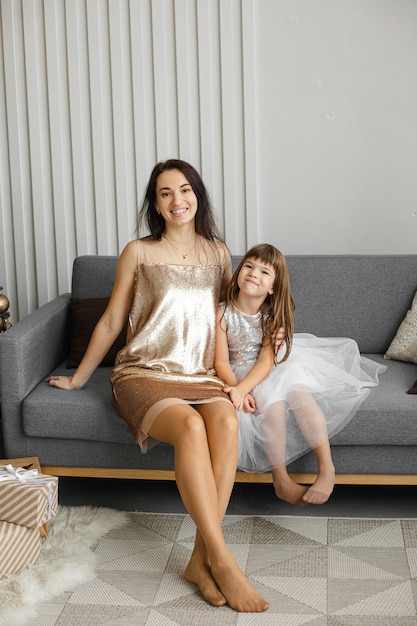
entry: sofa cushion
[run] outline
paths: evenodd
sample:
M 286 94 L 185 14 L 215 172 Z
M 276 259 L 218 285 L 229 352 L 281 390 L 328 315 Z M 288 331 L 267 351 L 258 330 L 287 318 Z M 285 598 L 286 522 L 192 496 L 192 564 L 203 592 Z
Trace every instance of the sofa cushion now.
M 110 297 L 115 279 L 118 256 L 90 255 L 83 255 L 74 259 L 72 277 L 72 284 L 71 291 L 73 297 L 84 298 L 95 298 Z
M 25 434 L 30 437 L 92 441 L 136 444 L 134 438 L 125 422 L 119 415 L 113 403 L 110 381 L 111 368 L 97 368 L 83 390 L 65 391 L 41 383 L 27 397 L 23 403 L 23 429 Z M 414 397 L 405 393 L 417 376 L 417 369 L 415 365 L 396 361 L 384 361 L 388 369 L 380 377 L 381 383 L 378 387 L 372 388 L 370 393 L 351 422 L 332 439 L 332 445 L 417 445 L 417 407 Z M 371 355 L 364 356 L 384 364 L 383 355 Z M 53 373 L 65 376 L 65 363 Z
M 401 323 L 394 338 L 385 354 L 385 358 L 390 359 L 394 359 L 416 363 L 417 363 L 417 291 L 414 296 L 411 308 L 408 311 L 404 319 Z
M 321 337 L 348 337 L 356 340 L 362 353 L 383 354 L 387 349 L 407 310 L 410 306 L 417 287 L 417 255 L 315 255 L 305 256 L 287 255 L 292 292 L 295 302 L 295 332 L 308 332 Z
M 77 368 L 86 350 L 93 331 L 97 323 L 104 312 L 109 301 L 109 297 L 103 298 L 81 298 L 71 297 L 71 332 L 70 349 L 67 364 L 67 368 Z M 105 367 L 112 366 L 118 351 L 123 348 L 126 342 L 127 323 L 126 324 L 99 366 Z
M 387 365 L 387 370 L 380 375 L 380 384 L 376 387 L 370 388 L 370 393 L 353 418 L 342 431 L 337 434 L 331 441 L 331 446 L 348 445 L 417 445 L 417 405 L 415 399 L 406 392 L 417 376 L 417 368 L 414 364 L 397 361 L 385 361 L 383 355 L 367 354 L 365 356 L 377 362 Z
M 74 391 L 58 389 L 42 382 L 27 396 L 23 403 L 23 430 L 27 436 L 63 439 L 105 441 L 115 443 L 129 443 L 136 445 L 135 441 L 126 423 L 120 416 L 113 402 L 111 387 L 109 379 L 112 371 L 111 367 L 103 367 L 97 369 L 83 389 Z M 55 375 L 69 375 L 64 363 L 52 373 Z

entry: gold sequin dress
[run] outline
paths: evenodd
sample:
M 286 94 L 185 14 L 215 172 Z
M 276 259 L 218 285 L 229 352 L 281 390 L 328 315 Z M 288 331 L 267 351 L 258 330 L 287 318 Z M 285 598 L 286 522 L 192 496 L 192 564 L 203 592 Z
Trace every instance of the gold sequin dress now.
M 197 404 L 220 399 L 229 402 L 228 398 L 222 390 L 224 384 L 215 374 L 214 361 L 216 314 L 224 268 L 220 265 L 187 265 L 164 263 L 138 263 L 133 301 L 129 317 L 127 344 L 117 355 L 111 380 L 114 400 L 121 415 L 127 422 L 143 452 L 147 451 L 149 427 L 162 409 L 177 403 Z

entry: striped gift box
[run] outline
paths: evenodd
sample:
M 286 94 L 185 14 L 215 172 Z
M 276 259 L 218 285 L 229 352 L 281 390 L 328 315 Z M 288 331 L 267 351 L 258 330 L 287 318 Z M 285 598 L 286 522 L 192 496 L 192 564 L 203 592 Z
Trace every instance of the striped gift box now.
M 32 564 L 38 564 L 40 556 L 40 544 L 41 540 L 38 528 L 30 528 L 11 523 L 4 521 L 0 521 L 0 578 L 15 573 L 27 565 Z
M 21 482 L 15 475 L 9 474 L 6 468 L 11 466 L 0 466 L 0 520 L 32 528 L 38 528 L 57 514 L 58 504 L 58 477 L 46 475 L 37 472 L 28 479 Z M 25 480 L 24 470 L 22 476 Z

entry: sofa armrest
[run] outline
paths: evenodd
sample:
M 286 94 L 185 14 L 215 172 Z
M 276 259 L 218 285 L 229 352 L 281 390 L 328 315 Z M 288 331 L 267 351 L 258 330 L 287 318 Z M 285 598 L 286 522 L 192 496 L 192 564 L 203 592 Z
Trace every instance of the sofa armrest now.
M 6 453 L 16 456 L 25 456 L 24 443 L 24 435 L 22 429 L 21 407 L 26 396 L 68 356 L 70 337 L 70 294 L 65 294 L 55 298 L 35 311 L 0 335 L 0 401 L 4 443 Z

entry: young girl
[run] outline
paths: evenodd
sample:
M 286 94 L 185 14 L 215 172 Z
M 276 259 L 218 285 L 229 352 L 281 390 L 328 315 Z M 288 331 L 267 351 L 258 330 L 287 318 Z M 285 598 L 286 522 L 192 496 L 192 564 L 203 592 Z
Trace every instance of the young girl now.
M 328 499 L 334 487 L 335 471 L 330 450 L 329 437 L 340 431 L 353 416 L 369 392 L 368 386 L 378 385 L 378 374 L 387 368 L 361 356 L 354 340 L 342 338 L 319 338 L 309 334 L 294 334 L 294 302 L 291 294 L 288 270 L 284 256 L 272 245 L 260 244 L 252 248 L 244 255 L 229 284 L 226 299 L 218 308 L 215 363 L 216 374 L 228 385 L 223 389 L 229 396 L 237 411 L 240 425 L 238 467 L 246 471 L 272 471 L 275 492 L 278 497 L 293 504 L 322 504 Z M 309 487 L 296 484 L 289 475 L 285 466 L 311 449 L 314 453 L 319 467 L 316 482 Z M 285 340 L 276 354 L 273 338 L 282 326 L 285 330 Z

